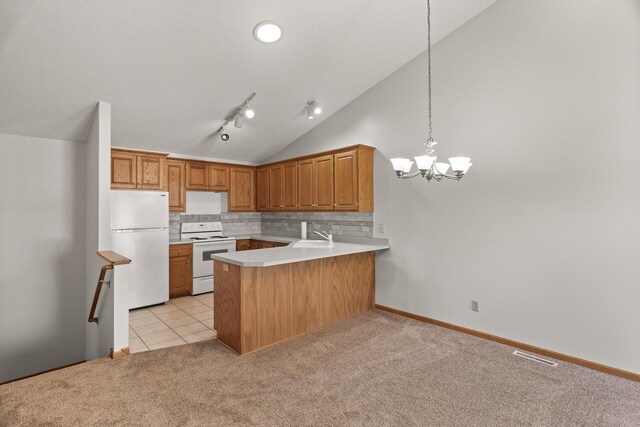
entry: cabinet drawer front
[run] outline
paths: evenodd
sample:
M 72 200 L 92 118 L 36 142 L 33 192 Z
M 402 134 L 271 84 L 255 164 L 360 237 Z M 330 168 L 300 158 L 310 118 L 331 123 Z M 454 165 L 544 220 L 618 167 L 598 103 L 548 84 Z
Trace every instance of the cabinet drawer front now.
M 171 259 L 171 257 L 182 256 L 191 256 L 192 254 L 192 245 L 188 244 L 181 244 L 179 245 L 171 245 L 169 249 L 169 255 Z

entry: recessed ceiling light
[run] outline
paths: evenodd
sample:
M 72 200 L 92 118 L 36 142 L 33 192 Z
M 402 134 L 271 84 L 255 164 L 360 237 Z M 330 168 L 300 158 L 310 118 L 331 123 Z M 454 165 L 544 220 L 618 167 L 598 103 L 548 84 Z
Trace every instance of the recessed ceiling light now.
M 281 38 L 282 34 L 282 30 L 279 25 L 272 21 L 263 21 L 257 25 L 254 29 L 254 37 L 259 41 L 266 43 L 272 43 L 277 41 Z

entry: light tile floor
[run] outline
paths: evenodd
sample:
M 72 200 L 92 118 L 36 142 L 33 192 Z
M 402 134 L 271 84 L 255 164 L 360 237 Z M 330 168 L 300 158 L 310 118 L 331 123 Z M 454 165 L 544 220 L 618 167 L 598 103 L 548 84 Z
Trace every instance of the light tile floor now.
M 213 327 L 213 309 L 214 301 L 213 292 L 196 296 L 189 296 L 172 299 L 166 304 L 145 308 L 131 310 L 129 314 L 129 346 L 131 353 L 140 352 L 212 339 L 216 338 L 217 334 Z

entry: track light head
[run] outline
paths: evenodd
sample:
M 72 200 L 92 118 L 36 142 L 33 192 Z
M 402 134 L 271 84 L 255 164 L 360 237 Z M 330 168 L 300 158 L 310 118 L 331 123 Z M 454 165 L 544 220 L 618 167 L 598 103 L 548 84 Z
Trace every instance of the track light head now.
M 312 100 L 307 102 L 307 118 L 310 119 L 316 118 L 314 117 L 322 113 L 322 108 L 318 105 L 319 104 L 315 101 Z
M 237 128 L 242 128 L 245 116 L 243 110 L 241 110 L 237 112 L 235 116 L 234 125 Z
M 220 136 L 221 140 L 226 142 L 227 141 L 230 139 L 230 135 L 225 131 L 224 127 L 223 127 L 220 132 Z

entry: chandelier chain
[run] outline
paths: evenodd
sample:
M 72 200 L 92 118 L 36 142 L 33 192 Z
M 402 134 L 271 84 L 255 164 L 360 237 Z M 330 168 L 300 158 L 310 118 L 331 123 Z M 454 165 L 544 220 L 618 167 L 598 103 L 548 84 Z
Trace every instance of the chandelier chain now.
M 428 137 L 427 142 L 433 142 L 432 131 L 432 98 L 431 75 L 431 21 L 430 0 L 427 0 L 427 33 L 428 47 L 427 51 L 428 61 Z M 428 146 L 431 144 L 427 144 Z

